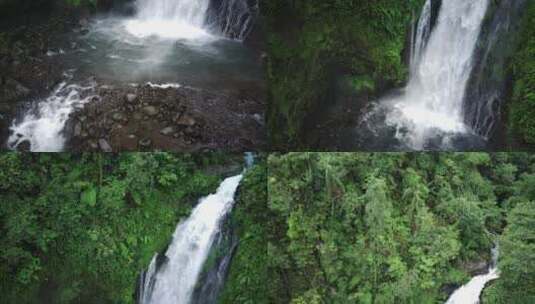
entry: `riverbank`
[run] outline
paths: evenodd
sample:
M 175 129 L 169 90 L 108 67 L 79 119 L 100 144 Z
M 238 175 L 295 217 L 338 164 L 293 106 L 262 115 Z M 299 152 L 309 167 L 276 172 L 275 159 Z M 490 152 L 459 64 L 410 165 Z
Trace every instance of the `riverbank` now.
M 186 152 L 212 150 L 241 151 L 259 151 L 266 147 L 266 135 L 264 123 L 266 89 L 260 80 L 240 79 L 237 73 L 209 75 L 229 68 L 236 59 L 221 59 L 212 70 L 205 70 L 209 62 L 197 70 L 188 66 L 185 72 L 179 67 L 161 71 L 167 79 L 174 73 L 182 73 L 180 77 L 186 77 L 190 69 L 194 84 L 204 81 L 203 85 L 191 85 L 179 83 L 149 82 L 153 77 L 159 79 L 157 67 L 154 73 L 148 68 L 147 80 L 134 83 L 128 80 L 129 74 L 136 74 L 137 65 L 146 73 L 143 58 L 133 58 L 136 62 L 129 62 L 118 55 L 104 55 L 110 60 L 125 60 L 124 65 L 132 65 L 120 71 L 118 76 L 109 74 L 115 69 L 106 64 L 103 71 L 96 70 L 86 63 L 84 57 L 87 52 L 96 54 L 87 55 L 89 61 L 101 58 L 89 35 L 103 35 L 93 19 L 99 18 L 82 8 L 75 9 L 67 8 L 54 8 L 48 17 L 31 24 L 17 26 L 4 30 L 0 40 L 0 52 L 4 54 L 2 80 L 0 87 L 0 149 L 34 150 L 105 151 L 169 150 Z M 65 99 L 70 94 L 77 94 L 93 96 L 86 100 L 77 97 L 72 102 L 72 109 L 66 109 L 64 100 L 60 100 L 47 110 L 50 117 L 45 118 L 56 124 L 48 136 L 62 139 L 54 146 L 36 143 L 38 135 L 30 129 L 44 127 L 37 121 L 43 118 L 42 107 L 47 103 L 46 99 Z M 244 42 L 252 48 L 243 54 L 256 57 L 258 67 L 262 65 L 260 35 L 257 29 L 253 29 L 251 38 Z M 211 58 L 214 46 L 239 57 L 241 53 L 239 49 L 248 47 L 224 41 L 208 47 L 207 53 L 199 57 Z M 23 123 L 22 130 L 14 129 L 21 133 L 14 134 L 10 128 Z M 130 9 L 122 9 L 112 14 L 132 14 Z M 177 58 L 178 62 L 199 59 Z M 218 75 L 228 75 L 225 79 L 216 79 Z M 60 117 L 59 111 L 63 111 L 68 117 Z M 153 51 L 161 51 L 155 43 Z M 69 90 L 74 86 L 78 86 L 77 90 Z M 78 62 L 84 66 L 79 69 Z M 106 46 L 100 46 L 104 52 Z

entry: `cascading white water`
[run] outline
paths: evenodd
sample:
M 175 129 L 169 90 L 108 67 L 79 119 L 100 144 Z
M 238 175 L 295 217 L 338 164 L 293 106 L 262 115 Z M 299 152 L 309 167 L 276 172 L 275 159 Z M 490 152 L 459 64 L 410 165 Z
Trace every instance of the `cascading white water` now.
M 186 39 L 205 38 L 211 36 L 204 29 L 206 19 L 206 15 L 209 5 L 209 0 L 138 0 L 137 5 L 138 13 L 135 19 L 127 21 L 126 27 L 129 32 L 139 37 L 144 37 L 154 35 L 166 38 L 179 39 Z
M 217 6 L 212 6 L 208 16 L 208 22 L 209 26 L 227 37 L 239 40 L 243 40 L 249 33 L 252 29 L 254 21 L 258 13 L 259 7 L 258 1 L 236 0 L 221 0 Z
M 463 119 L 463 99 L 472 68 L 473 55 L 481 28 L 482 23 L 490 0 L 450 0 L 442 2 L 437 22 L 435 27 L 430 34 L 429 41 L 425 42 L 430 30 L 431 6 L 432 1 L 428 0 L 424 7 L 419 23 L 413 51 L 410 80 L 402 96 L 382 101 L 392 109 L 387 115 L 386 122 L 398 130 L 397 137 L 415 149 L 424 149 L 428 139 L 438 135 L 466 133 L 470 132 Z
M 243 176 L 238 175 L 224 180 L 215 193 L 201 199 L 189 218 L 178 225 L 174 233 L 172 241 L 165 255 L 166 261 L 159 269 L 155 270 L 156 258 L 152 261 L 148 271 L 145 275 L 141 284 L 139 298 L 140 304 L 186 304 L 190 303 L 194 289 L 215 237 L 220 228 L 222 219 L 226 216 L 233 206 L 235 193 Z
M 422 10 L 417 26 L 413 43 L 412 42 L 411 59 L 411 68 L 417 68 L 419 62 L 422 57 L 422 52 L 423 52 L 428 41 L 431 30 L 431 22 L 432 4 L 431 0 L 427 0 Z M 411 72 L 416 74 L 417 70 L 412 70 Z
M 29 143 L 29 149 L 33 152 L 59 152 L 63 150 L 66 139 L 62 132 L 68 119 L 70 114 L 78 107 L 98 97 L 94 92 L 96 84 L 92 79 L 87 85 L 68 84 L 64 82 L 59 85 L 49 97 L 36 103 L 34 108 L 29 111 L 23 116 L 21 120 L 15 120 L 10 128 L 12 134 L 8 139 L 7 146 L 11 149 L 17 149 L 25 142 Z
M 446 303 L 447 304 L 478 304 L 480 301 L 480 296 L 484 288 L 487 283 L 498 278 L 499 276 L 499 271 L 497 267 L 497 261 L 499 253 L 499 249 L 497 245 L 496 247 L 492 249 L 492 263 L 490 266 L 487 274 L 476 276 L 473 278 L 466 284 L 457 289 L 450 297 Z
M 177 22 L 183 22 L 198 27 L 203 27 L 205 20 L 207 11 L 209 4 L 209 0 L 138 0 L 137 4 L 139 12 L 137 17 L 147 20 L 156 19 L 173 20 Z

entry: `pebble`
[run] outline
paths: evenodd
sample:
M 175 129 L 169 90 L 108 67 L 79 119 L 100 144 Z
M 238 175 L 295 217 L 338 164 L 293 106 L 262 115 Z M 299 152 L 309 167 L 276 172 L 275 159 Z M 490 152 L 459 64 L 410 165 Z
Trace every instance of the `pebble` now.
M 167 127 L 163 129 L 159 132 L 163 135 L 167 136 L 171 135 L 174 131 L 174 128 L 172 127 Z
M 142 109 L 145 114 L 149 116 L 153 116 L 157 114 L 159 112 L 157 108 L 153 106 L 147 106 Z
M 106 153 L 112 152 L 112 148 L 108 142 L 104 139 L 99 139 L 98 144 L 100 148 L 103 152 L 108 152 Z
M 196 124 L 196 122 L 194 118 L 186 114 L 183 114 L 176 122 L 177 124 L 183 126 L 192 126 Z
M 125 115 L 119 112 L 115 112 L 117 113 L 114 113 L 112 117 L 114 121 L 120 122 L 125 120 L 126 119 Z
M 130 93 L 125 95 L 127 96 L 125 97 L 127 102 L 131 103 L 135 101 L 136 101 L 137 97 L 137 95 Z

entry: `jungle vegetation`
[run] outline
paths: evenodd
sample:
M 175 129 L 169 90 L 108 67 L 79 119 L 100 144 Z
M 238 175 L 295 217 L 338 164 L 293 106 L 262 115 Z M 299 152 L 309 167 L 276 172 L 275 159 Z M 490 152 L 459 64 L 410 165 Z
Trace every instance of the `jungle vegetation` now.
M 268 200 L 269 216 L 265 225 L 269 229 L 267 256 L 270 287 L 266 303 L 318 304 L 326 303 L 443 303 L 454 289 L 469 280 L 475 270 L 472 265 L 489 260 L 490 250 L 497 243 L 500 248 L 499 267 L 502 275 L 485 290 L 484 303 L 534 303 L 535 297 L 535 156 L 530 154 L 443 153 L 291 153 L 282 155 L 271 155 L 268 162 Z
M 242 156 L 219 153 L 195 154 L 144 153 L 102 154 L 34 154 L 4 153 L 0 156 L 0 290 L 2 303 L 133 303 L 137 277 L 142 269 L 146 268 L 155 252 L 162 252 L 166 247 L 179 220 L 187 216 L 199 198 L 215 190 L 229 168 L 242 169 Z M 255 196 L 243 189 L 244 197 Z

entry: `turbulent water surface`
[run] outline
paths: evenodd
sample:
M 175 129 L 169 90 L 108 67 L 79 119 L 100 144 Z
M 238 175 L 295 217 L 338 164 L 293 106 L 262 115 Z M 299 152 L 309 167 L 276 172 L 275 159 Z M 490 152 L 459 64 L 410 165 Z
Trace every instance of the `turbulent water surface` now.
M 142 277 L 138 299 L 140 304 L 156 303 L 161 304 L 186 304 L 190 303 L 203 266 L 207 258 L 215 238 L 221 227 L 222 221 L 232 208 L 234 201 L 234 196 L 243 175 L 238 175 L 224 180 L 218 189 L 216 193 L 201 199 L 189 218 L 177 226 L 173 239 L 165 255 L 165 262 L 157 269 L 156 264 L 158 259 L 154 257 L 147 271 Z
M 12 134 L 8 141 L 8 147 L 14 149 L 24 142 L 29 143 L 31 151 L 59 151 L 63 149 L 65 140 L 62 131 L 69 114 L 76 108 L 91 100 L 91 90 L 86 83 L 91 82 L 92 88 L 99 85 L 122 85 L 151 83 L 155 86 L 168 87 L 188 86 L 213 90 L 237 90 L 243 87 L 254 87 L 263 81 L 262 72 L 253 52 L 245 47 L 241 41 L 243 35 L 227 35 L 222 27 L 227 25 L 233 28 L 242 26 L 241 32 L 245 35 L 250 29 L 250 24 L 239 18 L 229 24 L 223 23 L 215 26 L 208 0 L 140 0 L 136 2 L 137 14 L 132 17 L 110 16 L 93 20 L 87 28 L 62 38 L 70 42 L 65 47 L 48 51 L 48 56 L 61 56 L 61 60 L 70 68 L 69 75 L 47 98 L 35 102 L 27 109 L 26 113 L 14 121 L 11 127 Z M 247 6 L 234 6 L 227 16 L 245 16 L 252 19 L 252 14 Z

